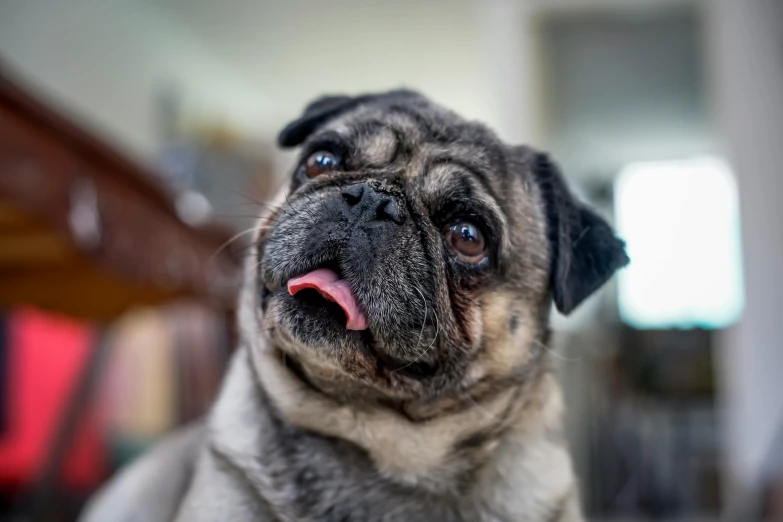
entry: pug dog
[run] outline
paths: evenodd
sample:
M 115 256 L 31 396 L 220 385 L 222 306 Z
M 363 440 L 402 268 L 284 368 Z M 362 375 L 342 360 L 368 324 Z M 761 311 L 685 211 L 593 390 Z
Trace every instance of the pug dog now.
M 562 398 L 551 363 L 549 319 L 552 303 L 564 314 L 570 313 L 629 261 L 622 243 L 604 220 L 577 200 L 548 156 L 524 146 L 508 146 L 483 124 L 467 121 L 412 91 L 399 90 L 362 96 L 327 96 L 314 102 L 278 135 L 281 147 L 301 147 L 300 160 L 278 200 L 259 221 L 239 304 L 240 345 L 232 361 L 209 419 L 170 438 L 115 479 L 87 510 L 86 521 L 379 521 L 505 521 L 572 522 L 582 520 L 578 489 L 561 427 Z

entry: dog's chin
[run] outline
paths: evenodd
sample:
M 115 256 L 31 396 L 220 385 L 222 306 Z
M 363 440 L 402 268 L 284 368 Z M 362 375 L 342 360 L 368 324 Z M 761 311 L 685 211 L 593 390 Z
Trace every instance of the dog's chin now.
M 439 369 L 436 363 L 414 359 L 408 360 L 396 357 L 375 338 L 371 323 L 368 328 L 360 331 L 346 329 L 346 316 L 340 307 L 312 291 L 304 291 L 291 295 L 283 289 L 265 297 L 263 329 L 275 348 L 281 351 L 286 364 L 298 377 L 319 390 L 346 398 L 353 396 L 372 399 L 390 398 L 408 400 L 421 398 L 428 384 L 437 374 Z

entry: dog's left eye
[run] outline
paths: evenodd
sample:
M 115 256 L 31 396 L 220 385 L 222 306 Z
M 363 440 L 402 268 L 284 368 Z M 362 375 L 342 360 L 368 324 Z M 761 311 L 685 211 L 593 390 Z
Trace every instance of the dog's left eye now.
M 307 159 L 304 165 L 304 169 L 305 173 L 308 178 L 314 178 L 322 174 L 337 170 L 339 166 L 339 162 L 336 156 L 329 152 L 323 151 L 319 151 L 310 155 Z
M 449 248 L 456 256 L 460 260 L 467 263 L 477 263 L 487 256 L 487 246 L 484 236 L 479 228 L 473 222 L 461 220 L 449 224 L 444 230 L 444 237 Z

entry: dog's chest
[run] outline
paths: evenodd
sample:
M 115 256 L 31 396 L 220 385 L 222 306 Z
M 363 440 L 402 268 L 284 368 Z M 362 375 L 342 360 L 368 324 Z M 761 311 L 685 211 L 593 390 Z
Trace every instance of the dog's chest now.
M 565 454 L 549 454 L 549 470 L 540 469 L 541 481 L 530 480 L 527 487 L 519 487 L 531 472 L 520 463 L 499 464 L 468 477 L 452 491 L 432 492 L 415 485 L 405 485 L 378 474 L 368 457 L 359 449 L 346 442 L 281 429 L 275 441 L 264 446 L 255 463 L 251 467 L 229 456 L 233 465 L 244 468 L 245 478 L 257 492 L 261 503 L 281 522 L 297 521 L 346 522 L 438 521 L 443 522 L 489 521 L 496 522 L 527 521 L 545 522 L 562 520 L 560 515 L 571 501 L 570 488 L 563 489 L 565 477 L 555 471 L 563 463 L 557 461 Z
M 234 360 L 210 422 L 209 457 L 214 460 L 214 475 L 203 482 L 203 491 L 191 491 L 189 497 L 215 496 L 214 484 L 221 483 L 234 494 L 240 489 L 247 492 L 243 501 L 258 506 L 259 511 L 272 513 L 279 522 L 296 521 L 387 521 L 508 521 L 517 520 L 546 521 L 554 505 L 563 499 L 572 479 L 564 448 L 546 441 L 525 444 L 526 450 L 520 451 L 520 441 L 511 440 L 501 444 L 494 458 L 479 470 L 462 475 L 455 481 L 432 488 L 382 475 L 366 452 L 351 442 L 314 434 L 292 426 L 279 418 L 254 379 L 245 358 L 240 355 Z
M 380 475 L 366 453 L 352 443 L 307 432 L 292 426 L 279 418 L 254 379 L 246 357 L 238 353 L 233 362 L 210 421 L 209 457 L 216 463 L 212 468 L 225 471 L 231 478 L 215 476 L 215 480 L 240 481 L 254 491 L 253 500 L 266 504 L 265 509 L 276 514 L 279 521 L 433 521 L 478 520 L 471 516 L 465 516 L 465 508 L 455 495 L 434 495 L 413 485 L 405 485 Z
M 266 474 L 265 487 L 259 492 L 277 511 L 284 514 L 283 520 L 344 521 L 460 521 L 478 519 L 467 515 L 464 503 L 451 494 L 432 495 L 414 487 L 400 484 L 379 475 L 364 452 L 348 443 L 282 430 L 276 442 L 265 448 L 259 460 L 259 471 Z

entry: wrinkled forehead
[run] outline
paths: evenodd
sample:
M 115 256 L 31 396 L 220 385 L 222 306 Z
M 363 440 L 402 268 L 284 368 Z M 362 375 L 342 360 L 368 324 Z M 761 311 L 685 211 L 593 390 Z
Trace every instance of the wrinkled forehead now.
M 329 122 L 311 136 L 307 141 L 317 141 L 326 137 L 338 138 L 347 147 L 351 163 L 357 166 L 380 166 L 398 160 L 408 160 L 426 158 L 437 160 L 451 157 L 458 161 L 475 163 L 496 172 L 503 171 L 503 146 L 491 131 L 480 124 L 466 121 L 454 114 L 433 104 L 414 106 L 378 103 L 359 107 Z
M 337 142 L 344 155 L 345 169 L 354 170 L 386 168 L 407 185 L 413 184 L 418 190 L 430 193 L 454 189 L 455 186 L 470 187 L 472 192 L 486 194 L 496 200 L 502 199 L 506 187 L 508 171 L 504 146 L 492 132 L 481 124 L 466 121 L 453 113 L 428 102 L 413 104 L 375 104 L 359 107 L 329 122 L 307 139 L 306 149 L 311 150 L 326 142 Z

